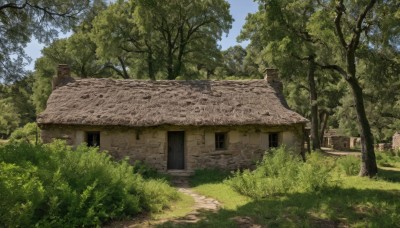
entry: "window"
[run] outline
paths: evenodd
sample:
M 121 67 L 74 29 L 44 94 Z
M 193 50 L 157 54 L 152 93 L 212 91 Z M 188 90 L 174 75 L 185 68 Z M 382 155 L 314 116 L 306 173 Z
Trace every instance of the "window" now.
M 100 132 L 87 132 L 87 145 L 90 147 L 96 147 L 100 146 Z
M 215 133 L 215 149 L 218 150 L 222 150 L 226 149 L 226 143 L 227 145 L 226 138 L 226 133 Z
M 278 147 L 279 145 L 279 134 L 277 133 L 270 133 L 269 136 L 269 147 L 271 148 Z

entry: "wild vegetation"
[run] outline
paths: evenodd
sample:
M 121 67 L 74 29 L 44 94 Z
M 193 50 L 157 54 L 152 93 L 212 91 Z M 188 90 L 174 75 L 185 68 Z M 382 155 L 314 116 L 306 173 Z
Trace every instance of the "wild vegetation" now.
M 226 181 L 227 184 L 240 193 L 244 195 L 259 199 L 271 195 L 282 193 L 307 192 L 317 192 L 325 188 L 332 187 L 336 184 L 331 175 L 334 165 L 325 160 L 319 158 L 320 155 L 316 153 L 311 155 L 307 160 L 307 162 L 303 162 L 299 156 L 295 156 L 292 152 L 286 150 L 286 149 L 282 147 L 278 149 L 269 151 L 267 155 L 265 155 L 262 161 L 258 164 L 256 169 L 251 171 L 247 169 L 242 172 L 238 171 L 234 173 L 233 177 Z
M 11 227 L 52 226 L 98 226 L 105 222 L 117 219 L 128 218 L 144 212 L 158 212 L 169 206 L 172 201 L 178 199 L 178 193 L 162 179 L 143 178 L 137 171 L 144 170 L 143 165 L 139 168 L 130 166 L 126 161 L 117 162 L 112 160 L 111 156 L 105 152 L 99 152 L 97 148 L 90 148 L 82 145 L 75 150 L 59 140 L 51 144 L 43 145 L 35 145 L 24 143 L 11 143 L 0 147 L 0 190 L 2 197 L 0 201 L 0 226 Z
M 378 176 L 373 179 L 364 178 L 357 176 L 359 167 L 359 159 L 354 156 L 336 157 L 321 154 L 317 156 L 312 155 L 312 164 L 317 163 L 327 165 L 330 177 L 321 174 L 326 171 L 319 171 L 315 177 L 307 175 L 307 180 L 303 183 L 315 183 L 318 188 L 310 188 L 308 184 L 302 185 L 303 180 L 298 178 L 299 174 L 285 175 L 289 172 L 282 169 L 289 163 L 297 163 L 296 159 L 292 161 L 292 155 L 286 154 L 282 148 L 266 156 L 273 160 L 269 162 L 278 171 L 273 175 L 283 177 L 275 178 L 266 172 L 265 162 L 261 162 L 254 171 L 247 171 L 231 173 L 215 170 L 199 170 L 191 180 L 191 184 L 194 190 L 204 195 L 215 198 L 223 204 L 222 209 L 216 213 L 205 212 L 201 215 L 204 219 L 195 224 L 178 225 L 170 223 L 165 224 L 161 227 L 234 227 L 240 225 L 240 217 L 247 224 L 254 224 L 268 227 L 272 226 L 295 227 L 324 227 L 333 226 L 356 227 L 396 227 L 400 217 L 400 201 L 394 200 L 400 196 L 400 165 L 389 168 L 380 168 Z M 348 168 L 357 165 L 355 172 L 348 173 Z M 288 183 L 291 188 L 286 188 L 279 183 Z M 257 185 L 256 183 L 263 183 L 270 186 Z M 389 158 L 393 163 L 397 158 Z M 265 189 L 275 191 L 266 193 Z M 299 170 L 308 168 L 300 167 Z M 294 183 L 298 183 L 297 187 Z

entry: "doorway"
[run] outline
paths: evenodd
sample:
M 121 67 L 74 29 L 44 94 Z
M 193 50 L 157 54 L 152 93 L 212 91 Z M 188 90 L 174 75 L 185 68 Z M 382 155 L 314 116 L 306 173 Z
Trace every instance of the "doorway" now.
M 168 155 L 167 168 L 170 169 L 184 169 L 184 131 L 170 131 L 172 132 L 168 132 Z

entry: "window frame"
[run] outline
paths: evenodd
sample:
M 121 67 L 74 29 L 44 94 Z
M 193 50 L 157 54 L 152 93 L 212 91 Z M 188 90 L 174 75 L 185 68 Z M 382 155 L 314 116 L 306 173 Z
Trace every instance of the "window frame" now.
M 215 150 L 219 151 L 223 150 L 227 150 L 227 132 L 215 132 L 214 142 L 215 144 Z M 222 142 L 222 147 L 220 146 L 221 144 Z M 221 137 L 222 135 L 222 139 L 221 141 Z
M 280 146 L 280 133 L 278 132 L 271 132 L 268 134 L 268 138 L 269 148 L 276 148 Z
M 100 147 L 101 143 L 101 135 L 100 131 L 86 131 L 86 136 L 85 141 L 87 146 L 90 147 Z M 97 136 L 97 145 L 93 144 L 94 140 L 93 141 L 94 137 L 92 136 Z M 91 138 L 91 143 L 89 143 L 89 139 Z

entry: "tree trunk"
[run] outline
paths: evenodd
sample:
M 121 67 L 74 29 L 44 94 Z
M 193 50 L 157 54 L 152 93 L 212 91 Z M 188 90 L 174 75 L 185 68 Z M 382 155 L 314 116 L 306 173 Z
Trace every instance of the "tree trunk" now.
M 327 124 L 329 116 L 328 112 L 324 111 L 321 116 L 320 120 L 321 124 L 320 137 L 320 145 L 324 144 L 323 143 L 324 138 L 324 134 Z
M 183 58 L 186 46 L 187 39 L 186 41 L 184 37 L 183 30 L 180 35 L 180 40 L 178 53 L 176 63 L 176 65 L 174 69 L 174 79 L 180 75 L 182 70 L 183 62 Z
M 118 59 L 121 65 L 122 70 L 122 74 L 121 76 L 125 79 L 129 79 L 129 75 L 126 69 L 126 66 L 124 60 L 120 57 L 118 57 Z
M 169 48 L 167 56 L 167 78 L 168 80 L 172 80 L 176 79 L 174 77 L 174 72 L 173 55 L 172 50 L 173 49 Z
M 154 80 L 156 80 L 154 71 L 153 60 L 153 53 L 151 48 L 149 48 L 148 55 L 147 64 L 148 62 L 148 71 L 150 80 L 156 81 Z
M 350 84 L 352 91 L 354 100 L 357 114 L 359 128 L 361 139 L 361 168 L 358 176 L 367 176 L 372 177 L 376 175 L 378 171 L 376 161 L 373 144 L 373 138 L 370 127 L 369 122 L 367 118 L 364 106 L 363 95 L 362 89 L 358 83 L 355 78 L 351 77 L 346 81 Z
M 318 115 L 318 109 L 317 96 L 316 85 L 314 75 L 315 77 L 316 66 L 314 58 L 314 56 L 310 56 L 308 61 L 309 65 L 308 74 L 308 80 L 310 92 L 311 117 L 311 136 L 312 150 L 319 150 L 321 149 L 320 144 L 319 132 Z

